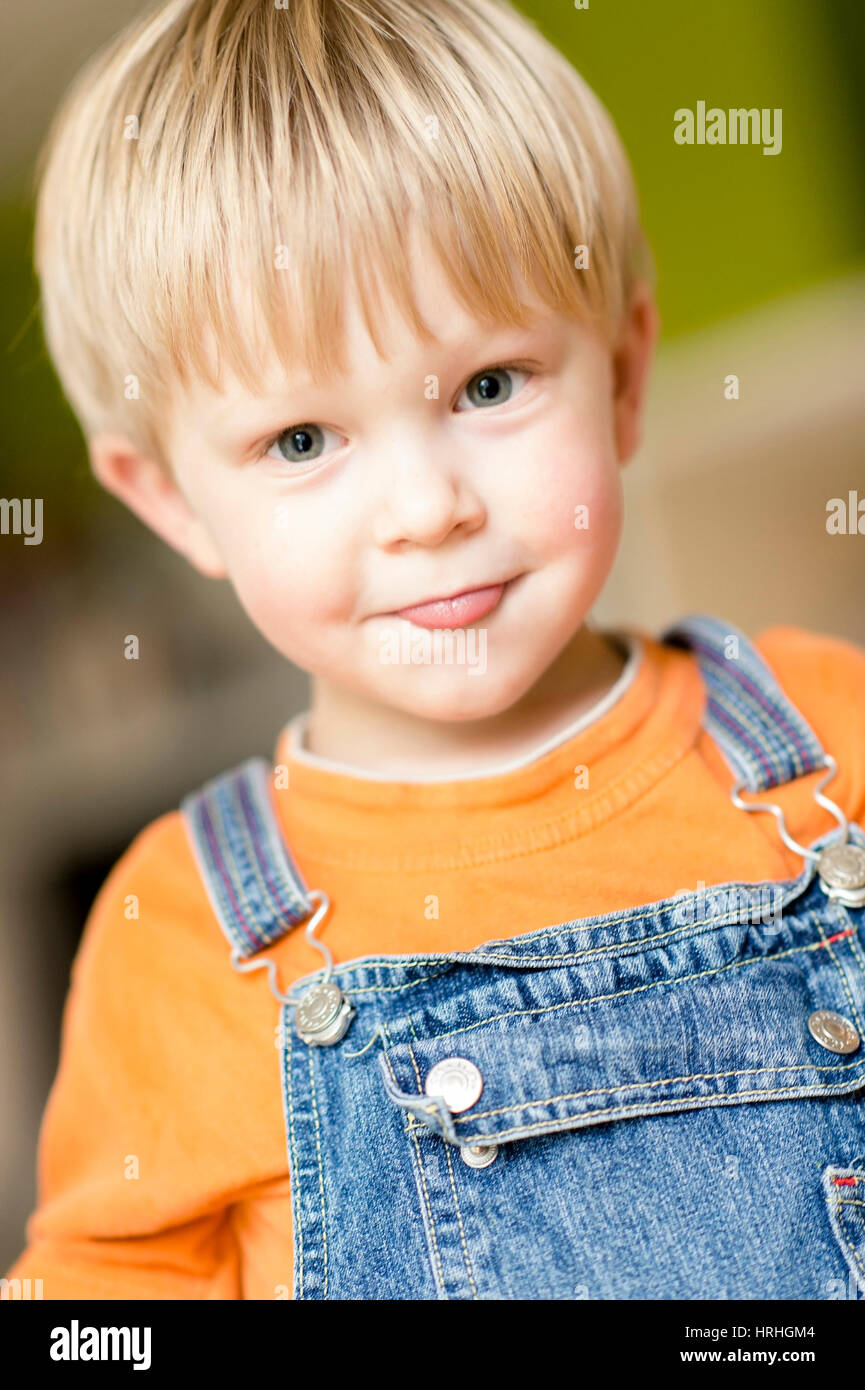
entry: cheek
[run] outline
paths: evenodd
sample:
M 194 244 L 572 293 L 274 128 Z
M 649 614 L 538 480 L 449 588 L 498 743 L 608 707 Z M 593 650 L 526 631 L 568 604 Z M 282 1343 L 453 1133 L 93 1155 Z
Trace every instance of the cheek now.
M 553 555 L 573 552 L 576 545 L 582 552 L 595 548 L 604 549 L 608 539 L 618 536 L 622 514 L 621 475 L 612 441 L 604 434 L 582 433 L 576 441 L 573 432 L 569 437 L 560 434 L 547 440 L 519 503 L 520 529 L 527 543 L 539 554 Z
M 327 528 L 325 518 L 312 516 L 294 500 L 277 499 L 249 514 L 239 509 L 220 518 L 221 546 L 235 593 L 251 620 L 271 641 L 297 641 L 302 648 L 327 626 L 351 615 L 354 598 L 350 565 L 345 558 L 349 552 Z

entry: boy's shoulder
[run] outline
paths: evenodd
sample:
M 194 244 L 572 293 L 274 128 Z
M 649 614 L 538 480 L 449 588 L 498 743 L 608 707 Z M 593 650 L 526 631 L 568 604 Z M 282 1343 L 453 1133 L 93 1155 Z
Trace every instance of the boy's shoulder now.
M 865 649 L 851 641 L 834 635 L 814 632 L 798 626 L 779 624 L 765 628 L 754 637 L 754 645 L 775 674 L 787 694 L 795 704 L 797 695 L 814 706 L 816 715 L 823 708 L 830 716 L 858 710 L 864 727 L 863 697 L 865 693 Z M 808 711 L 803 707 L 800 712 L 808 719 Z
M 115 977 L 132 977 L 155 959 L 171 960 L 176 969 L 201 969 L 216 962 L 227 970 L 227 943 L 215 924 L 212 909 L 192 851 L 181 810 L 173 807 L 145 825 L 115 862 L 93 900 L 71 973 L 73 984 L 99 970 L 110 956 Z
M 838 775 L 826 788 L 827 795 L 839 801 L 853 818 L 861 821 L 865 812 L 865 649 L 845 638 L 816 632 L 796 626 L 779 624 L 764 629 L 753 638 L 754 645 L 777 678 L 782 689 L 819 739 L 825 752 L 834 757 L 838 765 Z

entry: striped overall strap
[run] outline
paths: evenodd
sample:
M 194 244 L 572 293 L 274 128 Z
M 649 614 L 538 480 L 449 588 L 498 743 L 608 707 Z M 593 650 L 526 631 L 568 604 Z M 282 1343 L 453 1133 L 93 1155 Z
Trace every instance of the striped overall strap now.
M 709 615 L 690 614 L 661 634 L 663 644 L 691 649 L 698 660 L 707 692 L 707 704 L 702 723 L 719 746 L 729 764 L 748 791 L 759 791 L 775 787 L 825 766 L 825 754 L 815 734 L 783 692 L 774 674 L 746 635 L 732 625 Z
M 315 910 L 307 889 L 282 836 L 272 799 L 270 765 L 262 758 L 254 757 L 209 781 L 202 788 L 183 797 L 180 806 L 193 852 L 215 914 L 237 957 L 247 958 L 278 940 Z

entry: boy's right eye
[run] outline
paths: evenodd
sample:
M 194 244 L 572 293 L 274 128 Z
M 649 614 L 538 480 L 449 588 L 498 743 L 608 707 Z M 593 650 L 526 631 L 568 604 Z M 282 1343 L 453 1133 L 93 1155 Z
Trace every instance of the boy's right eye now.
M 324 452 L 325 436 L 330 434 L 339 442 L 343 438 L 332 430 L 313 423 L 303 423 L 286 428 L 268 444 L 262 457 L 272 458 L 284 463 L 303 465 L 318 460 Z

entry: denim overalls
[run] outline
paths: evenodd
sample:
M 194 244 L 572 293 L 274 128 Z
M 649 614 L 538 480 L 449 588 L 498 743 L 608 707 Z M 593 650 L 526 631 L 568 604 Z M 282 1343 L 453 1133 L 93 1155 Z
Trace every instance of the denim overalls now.
M 267 761 L 255 757 L 183 799 L 182 808 L 194 852 L 237 970 L 267 967 L 280 1008 L 280 1060 L 294 1231 L 294 1299 L 824 1299 L 865 1297 L 865 835 L 821 791 L 836 768 L 744 634 L 714 618 L 694 615 L 664 633 L 662 641 L 694 650 L 707 691 L 703 722 L 735 774 L 734 802 L 742 809 L 772 804 L 740 799 L 826 766 L 815 795 L 840 823 L 806 848 L 799 877 L 774 883 L 731 883 L 483 943 L 469 952 L 369 955 L 338 964 L 311 934 L 328 905 L 325 894 L 307 890 L 282 838 L 272 805 Z M 329 963 L 281 994 L 272 959 L 249 960 L 311 915 L 306 933 Z M 777 833 L 796 849 L 776 808 Z

